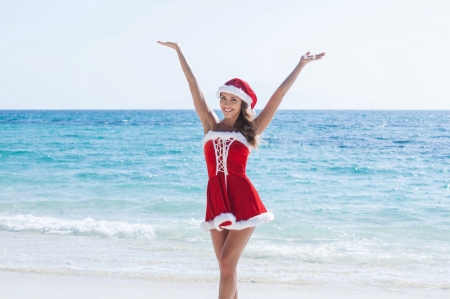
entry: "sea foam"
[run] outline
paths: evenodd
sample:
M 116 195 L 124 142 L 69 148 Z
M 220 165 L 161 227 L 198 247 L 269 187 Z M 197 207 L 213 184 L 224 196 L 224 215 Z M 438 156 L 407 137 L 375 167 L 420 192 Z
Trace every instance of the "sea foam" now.
M 47 234 L 66 234 L 91 236 L 121 238 L 150 238 L 155 235 L 152 226 L 147 224 L 109 221 L 101 220 L 95 220 L 90 217 L 80 220 L 72 220 L 49 217 L 39 217 L 31 215 L 17 215 L 13 216 L 0 216 L 0 230 L 19 231 L 29 231 Z

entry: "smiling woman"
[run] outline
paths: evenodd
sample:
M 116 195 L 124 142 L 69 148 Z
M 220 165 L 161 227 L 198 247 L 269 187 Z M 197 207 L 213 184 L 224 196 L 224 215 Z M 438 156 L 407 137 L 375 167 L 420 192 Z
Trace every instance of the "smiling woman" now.
M 321 59 L 326 53 L 311 56 L 309 52 L 302 56 L 297 66 L 274 93 L 265 107 L 256 118 L 253 109 L 257 102 L 257 96 L 248 83 L 238 78 L 231 79 L 218 89 L 217 96 L 220 100 L 220 106 L 224 117 L 221 121 L 208 105 L 193 73 L 178 43 L 166 42 L 157 42 L 176 51 L 191 91 L 196 111 L 203 125 L 205 135 L 203 139 L 205 158 L 208 171 L 207 202 L 205 219 L 201 224 L 201 228 L 205 231 L 210 231 L 214 249 L 220 268 L 220 276 L 219 299 L 238 298 L 236 269 L 239 260 L 256 226 L 274 219 L 273 213 L 267 211 L 256 190 L 246 175 L 246 165 L 248 157 L 252 149 L 257 147 L 260 135 L 270 123 L 276 111 L 284 96 L 293 84 L 304 66 L 309 62 Z

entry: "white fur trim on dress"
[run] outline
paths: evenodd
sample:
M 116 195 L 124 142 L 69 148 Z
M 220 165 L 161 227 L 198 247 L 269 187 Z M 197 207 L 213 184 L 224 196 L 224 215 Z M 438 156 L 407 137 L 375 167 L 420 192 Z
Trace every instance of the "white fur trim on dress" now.
M 230 93 L 237 96 L 242 100 L 244 101 L 251 107 L 252 102 L 252 98 L 246 93 L 242 90 L 232 85 L 224 85 L 220 87 L 219 88 L 216 94 L 217 98 L 221 99 L 220 98 L 220 93 L 223 92 Z
M 226 132 L 212 131 L 210 130 L 203 138 L 203 146 L 205 145 L 207 141 L 212 140 L 216 140 L 214 139 L 220 138 L 225 140 L 232 139 L 236 140 L 247 146 L 251 152 L 252 147 L 248 142 L 246 138 L 239 132 Z
M 274 219 L 274 215 L 270 212 L 266 212 L 251 218 L 247 220 L 236 221 L 236 219 L 234 215 L 230 213 L 223 213 L 216 217 L 212 220 L 208 221 L 203 221 L 200 226 L 203 231 L 209 231 L 213 229 L 216 229 L 221 232 L 224 228 L 228 230 L 241 230 L 250 227 L 254 227 L 260 224 L 272 221 Z M 218 225 L 226 221 L 229 221 L 233 223 L 231 225 L 219 227 Z
M 236 219 L 235 216 L 231 213 L 221 213 L 220 215 L 216 216 L 213 220 L 209 221 L 203 221 L 200 226 L 202 230 L 207 231 L 212 230 L 210 229 L 215 229 L 219 231 L 223 231 L 219 224 L 221 224 L 228 221 L 232 223 L 236 223 Z

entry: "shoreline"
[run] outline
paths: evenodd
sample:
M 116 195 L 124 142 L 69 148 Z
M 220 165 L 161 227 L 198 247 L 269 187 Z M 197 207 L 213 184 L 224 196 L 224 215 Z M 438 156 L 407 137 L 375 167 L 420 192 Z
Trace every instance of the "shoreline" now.
M 169 299 L 182 298 L 217 298 L 218 282 L 196 282 L 116 278 L 112 277 L 103 277 L 87 275 L 52 274 L 6 270 L 0 270 L 0 287 L 3 299 L 36 298 L 63 298 L 67 299 L 76 298 L 101 298 L 116 299 L 126 296 L 136 298 L 165 298 Z M 366 285 L 352 285 L 346 284 L 342 286 L 308 285 L 257 283 L 238 281 L 239 298 L 274 298 L 293 299 L 301 296 L 314 299 L 337 298 L 417 298 L 449 298 L 450 290 L 444 289 L 398 288 L 389 288 Z

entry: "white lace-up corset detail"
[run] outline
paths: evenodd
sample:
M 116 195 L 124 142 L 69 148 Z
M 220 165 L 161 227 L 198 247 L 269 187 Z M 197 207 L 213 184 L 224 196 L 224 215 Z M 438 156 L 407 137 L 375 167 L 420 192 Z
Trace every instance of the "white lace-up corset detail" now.
M 229 149 L 231 145 L 231 144 L 236 140 L 232 138 L 228 139 L 224 139 L 218 138 L 214 140 L 212 140 L 213 142 L 214 147 L 216 156 L 216 175 L 220 172 L 224 172 L 225 175 L 228 175 L 227 166 L 227 158 Z
M 211 140 L 213 144 L 215 152 L 216 160 L 216 176 L 219 172 L 223 172 L 225 175 L 225 179 L 228 174 L 227 165 L 227 159 L 229 150 L 234 141 L 238 141 L 245 145 L 251 151 L 252 147 L 248 143 L 245 137 L 239 132 L 224 132 L 210 131 L 203 137 L 203 146 L 207 141 Z

